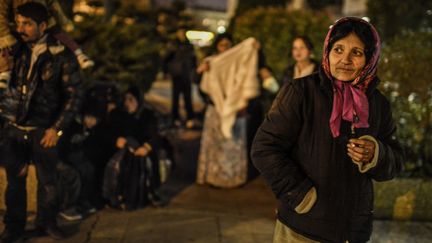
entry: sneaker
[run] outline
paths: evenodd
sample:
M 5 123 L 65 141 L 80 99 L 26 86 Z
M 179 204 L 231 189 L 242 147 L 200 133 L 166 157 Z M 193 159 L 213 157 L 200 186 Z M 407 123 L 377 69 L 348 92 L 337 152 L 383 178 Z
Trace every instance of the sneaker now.
M 79 212 L 80 212 L 85 215 L 89 215 L 97 212 L 97 210 L 93 205 L 88 202 L 83 202 L 81 206 L 79 208 Z
M 152 206 L 158 208 L 156 207 L 161 207 L 165 206 L 165 203 L 158 194 L 159 193 L 154 192 L 149 195 L 150 202 Z
M 64 210 L 59 213 L 60 216 L 64 219 L 68 221 L 75 221 L 80 220 L 84 217 L 79 213 L 77 212 L 75 208 L 71 208 Z
M 93 214 L 97 212 L 97 209 L 94 207 L 92 207 L 86 210 L 87 215 L 88 214 Z
M 86 69 L 94 66 L 95 62 L 88 57 L 88 56 L 83 53 L 81 53 L 77 55 L 77 57 L 78 61 L 81 68 L 82 69 Z

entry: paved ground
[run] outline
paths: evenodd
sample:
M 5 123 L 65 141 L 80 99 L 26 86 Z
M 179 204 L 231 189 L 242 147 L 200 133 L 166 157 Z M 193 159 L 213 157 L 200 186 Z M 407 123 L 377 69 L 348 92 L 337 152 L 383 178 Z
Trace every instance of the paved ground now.
M 118 211 L 110 209 L 105 209 L 78 223 L 61 222 L 62 227 L 66 229 L 71 238 L 62 242 L 95 242 L 108 243 L 115 242 L 184 243 L 189 242 L 216 243 L 266 243 L 271 241 L 275 218 L 274 213 L 276 202 L 268 188 L 259 177 L 240 188 L 227 190 L 195 185 L 194 181 L 196 168 L 196 159 L 199 146 L 200 131 L 179 131 L 174 134 L 178 161 L 177 166 L 167 182 L 161 187 L 161 192 L 165 199 L 169 200 L 169 204 L 163 208 L 147 208 L 131 212 Z M 432 242 L 432 223 L 416 222 L 375 221 L 375 227 L 372 243 L 421 243 Z M 53 242 L 50 238 L 43 237 L 29 240 L 26 242 Z

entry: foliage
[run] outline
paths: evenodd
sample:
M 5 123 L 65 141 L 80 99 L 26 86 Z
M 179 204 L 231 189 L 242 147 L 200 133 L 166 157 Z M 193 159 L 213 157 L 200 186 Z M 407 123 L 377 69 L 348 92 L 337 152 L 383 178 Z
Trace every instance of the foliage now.
M 407 158 L 405 176 L 432 176 L 432 118 L 431 114 L 432 110 L 432 76 L 426 71 L 430 69 L 432 62 L 432 32 L 406 32 L 399 35 L 394 38 L 387 44 L 383 48 L 379 69 L 379 77 L 383 80 L 381 88 L 392 104 L 393 114 L 398 126 L 398 136 L 405 149 Z
M 234 36 L 236 40 L 240 41 L 252 36 L 260 41 L 266 57 L 268 65 L 272 67 L 277 77 L 281 77 L 284 69 L 292 62 L 290 54 L 292 42 L 295 37 L 301 35 L 308 35 L 316 47 L 314 53 L 316 57 L 320 58 L 321 54 L 321 47 L 329 26 L 331 23 L 329 18 L 325 15 L 319 12 L 297 11 L 288 12 L 285 8 L 277 8 L 273 7 L 267 8 L 260 7 L 249 11 L 244 14 L 237 19 Z
M 285 5 L 287 1 L 285 0 L 238 0 L 238 5 L 236 9 L 236 16 L 240 16 L 241 15 L 249 10 L 254 9 L 260 7 L 279 6 L 281 7 Z
M 139 85 L 145 91 L 149 89 L 158 71 L 159 55 L 159 46 L 155 32 L 155 25 L 150 21 L 145 21 L 145 16 L 141 16 L 141 19 L 135 16 L 129 17 L 115 17 L 108 23 L 103 23 L 103 17 L 99 16 L 90 16 L 82 15 L 84 20 L 76 24 L 76 29 L 73 34 L 75 39 L 82 43 L 87 54 L 95 61 L 96 65 L 88 73 L 90 81 L 103 81 L 116 82 L 123 88 L 132 83 Z
M 432 1 L 428 0 L 411 0 L 399 1 L 377 0 L 368 0 L 367 5 L 368 11 L 368 15 L 380 33 L 383 39 L 388 40 L 405 30 L 418 30 L 422 28 L 432 28 Z

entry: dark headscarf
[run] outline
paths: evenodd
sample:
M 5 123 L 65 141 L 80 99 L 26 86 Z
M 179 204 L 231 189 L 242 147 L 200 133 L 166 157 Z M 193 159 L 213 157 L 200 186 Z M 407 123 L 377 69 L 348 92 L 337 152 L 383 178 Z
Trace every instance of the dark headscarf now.
M 333 81 L 334 96 L 333 97 L 333 107 L 330 122 L 330 127 L 334 138 L 340 135 L 340 126 L 342 118 L 352 123 L 353 127 L 358 128 L 365 128 L 369 127 L 368 119 L 369 113 L 369 106 L 367 97 L 365 93 L 371 81 L 375 79 L 376 75 L 381 46 L 381 42 L 377 31 L 371 24 L 361 18 L 353 17 L 345 17 L 338 20 L 331 26 L 324 43 L 322 65 L 324 72 L 329 79 Z M 329 59 L 329 54 L 334 43 L 337 39 L 333 37 L 344 28 L 351 29 L 360 38 L 365 45 L 366 63 L 358 77 L 351 82 L 343 82 L 339 80 L 335 80 L 331 74 Z M 338 39 L 344 38 L 344 36 Z
M 126 92 L 134 96 L 138 103 L 138 111 L 143 105 L 143 95 L 139 87 L 135 85 L 130 85 Z

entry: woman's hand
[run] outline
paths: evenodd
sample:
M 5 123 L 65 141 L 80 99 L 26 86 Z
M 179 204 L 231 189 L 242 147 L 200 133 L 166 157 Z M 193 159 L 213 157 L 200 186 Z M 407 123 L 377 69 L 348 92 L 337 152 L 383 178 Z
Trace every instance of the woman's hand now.
M 144 157 L 148 155 L 150 151 L 146 146 L 142 146 L 140 147 L 139 147 L 135 150 L 134 155 L 137 156 Z
M 201 63 L 198 67 L 196 71 L 199 75 L 200 74 L 204 72 L 206 72 L 210 70 L 210 66 L 208 61 L 204 61 L 206 62 Z
M 348 151 L 348 155 L 351 157 L 353 161 L 366 164 L 371 162 L 374 156 L 375 152 L 375 143 L 366 139 L 350 139 L 348 145 L 347 143 Z
M 119 137 L 116 142 L 116 147 L 120 149 L 123 149 L 125 146 L 127 142 L 127 140 L 123 137 Z
M 255 40 L 254 44 L 253 42 L 253 47 L 258 50 L 261 48 L 261 43 L 259 41 Z

